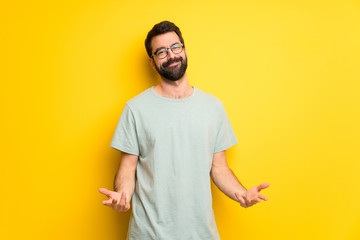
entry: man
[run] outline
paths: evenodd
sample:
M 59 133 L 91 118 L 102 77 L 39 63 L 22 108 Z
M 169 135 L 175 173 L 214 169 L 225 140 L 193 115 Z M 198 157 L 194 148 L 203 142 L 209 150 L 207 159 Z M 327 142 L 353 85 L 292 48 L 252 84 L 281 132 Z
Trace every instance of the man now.
M 227 164 L 225 150 L 238 143 L 221 101 L 209 94 L 189 85 L 186 72 L 187 64 L 187 54 L 182 36 L 179 28 L 167 20 L 155 25 L 146 38 L 145 45 L 152 68 L 159 73 L 161 80 L 159 84 L 144 91 L 127 102 L 118 123 L 110 146 L 123 152 L 119 169 L 116 175 L 114 185 L 114 192 L 103 188 L 98 190 L 109 198 L 102 203 L 118 211 L 128 211 L 132 200 L 132 211 L 127 239 L 134 240 L 147 240 L 151 239 L 162 240 L 184 240 L 188 239 L 201 240 L 220 239 L 213 214 L 210 177 L 219 189 L 233 200 L 239 202 L 241 206 L 246 208 L 267 198 L 258 192 L 270 185 L 265 183 L 247 190 L 237 179 Z

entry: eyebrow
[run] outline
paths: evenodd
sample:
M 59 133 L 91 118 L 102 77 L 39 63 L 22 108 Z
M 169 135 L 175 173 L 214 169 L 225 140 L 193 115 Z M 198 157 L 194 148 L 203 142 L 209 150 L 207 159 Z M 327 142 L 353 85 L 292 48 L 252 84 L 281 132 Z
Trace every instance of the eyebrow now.
M 166 47 L 162 47 L 164 46 L 157 48 L 154 53 L 155 53 L 161 49 L 166 49 Z M 173 43 L 170 47 L 176 44 L 179 44 L 179 42 L 174 42 L 176 43 Z

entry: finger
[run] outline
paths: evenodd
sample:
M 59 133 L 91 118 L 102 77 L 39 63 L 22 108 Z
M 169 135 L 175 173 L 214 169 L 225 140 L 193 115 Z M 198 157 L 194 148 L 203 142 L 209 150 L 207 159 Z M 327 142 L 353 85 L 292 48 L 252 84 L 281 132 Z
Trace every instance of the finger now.
M 125 202 L 126 200 L 125 211 L 126 211 L 130 209 L 130 202 L 127 196 L 126 197 Z
M 121 206 L 124 207 L 126 203 L 126 194 L 124 191 L 121 196 L 120 203 Z
M 120 199 L 118 195 L 117 198 L 116 196 L 113 200 L 112 198 L 112 204 L 111 206 L 114 210 L 119 211 L 121 210 L 120 201 Z
M 239 193 L 236 192 L 235 195 L 238 201 L 240 202 L 241 206 L 247 207 L 245 202 L 243 198 L 241 197 Z
M 241 199 L 240 198 L 240 197 L 239 193 L 235 192 L 234 194 L 237 200 Z
M 123 208 L 125 212 L 126 211 L 130 209 L 130 203 L 126 203 L 125 207 Z
M 102 201 L 103 204 L 107 206 L 112 207 L 112 199 L 110 199 Z
M 116 204 L 117 206 L 119 202 L 118 198 L 112 198 L 112 204 L 115 208 Z
M 244 201 L 240 194 L 236 192 L 235 195 L 236 199 L 239 201 Z
M 125 194 L 125 201 L 126 203 L 130 203 L 130 201 L 129 197 Z
M 246 206 L 249 207 L 253 204 L 251 202 L 245 194 L 244 193 L 243 197 L 245 201 Z
M 270 184 L 268 183 L 263 183 L 261 184 L 257 187 L 258 191 L 262 190 L 268 187 L 269 187 Z
M 247 194 L 246 196 L 246 194 L 245 192 L 242 196 L 242 199 L 244 199 L 245 205 L 246 207 L 250 207 L 251 205 L 250 199 L 249 201 Z
M 265 201 L 268 201 L 268 198 L 265 196 L 261 194 L 260 195 L 259 193 L 258 198 L 263 200 Z
M 261 199 L 257 198 L 256 198 L 252 200 L 252 203 L 255 204 L 261 202 Z
M 105 188 L 100 188 L 99 191 L 101 193 L 109 197 L 110 197 L 112 192 L 109 190 Z

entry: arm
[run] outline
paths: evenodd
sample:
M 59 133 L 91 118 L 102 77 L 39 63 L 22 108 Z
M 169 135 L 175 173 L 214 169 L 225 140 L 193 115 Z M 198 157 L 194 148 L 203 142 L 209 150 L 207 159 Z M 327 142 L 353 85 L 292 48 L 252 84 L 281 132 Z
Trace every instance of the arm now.
M 259 199 L 266 200 L 268 199 L 265 196 L 259 193 L 261 189 L 267 188 L 270 184 L 265 183 L 247 190 L 239 181 L 227 164 L 226 155 L 225 151 L 220 151 L 222 152 L 214 153 L 212 166 L 210 174 L 211 177 L 216 186 L 225 194 L 232 199 L 240 203 L 241 206 L 246 208 L 251 206 L 256 203 L 262 201 Z
M 103 201 L 104 205 L 111 207 L 115 210 L 120 211 L 127 211 L 130 207 L 130 201 L 135 189 L 135 175 L 138 159 L 138 155 L 129 154 L 122 151 L 122 157 L 119 169 L 115 177 L 114 182 L 114 192 L 104 188 L 99 189 L 100 193 L 104 194 L 110 199 Z
M 236 192 L 239 192 L 242 196 L 247 190 L 239 181 L 232 171 L 228 166 L 226 158 L 226 154 L 224 150 L 220 152 L 214 153 L 213 157 L 213 161 L 211 170 L 210 175 L 213 181 L 218 188 L 226 195 L 230 198 L 236 201 L 237 201 L 237 199 L 235 195 Z
M 122 153 L 122 158 L 121 160 L 119 169 L 115 177 L 114 182 L 114 191 L 115 191 L 121 194 L 122 192 L 126 192 L 130 198 L 131 198 L 134 192 L 135 186 L 135 174 L 138 161 L 138 156 L 136 155 L 130 154 L 123 152 Z

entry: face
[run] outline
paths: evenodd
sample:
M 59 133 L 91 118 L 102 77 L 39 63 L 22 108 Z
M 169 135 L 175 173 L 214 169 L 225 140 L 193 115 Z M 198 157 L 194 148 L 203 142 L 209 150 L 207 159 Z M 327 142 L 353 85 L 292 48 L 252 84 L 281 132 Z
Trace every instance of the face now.
M 155 54 L 151 60 L 150 60 L 152 65 L 161 76 L 166 79 L 172 81 L 176 81 L 183 77 L 186 71 L 187 65 L 187 55 L 185 49 L 180 53 L 178 54 L 173 53 L 169 48 L 168 54 L 165 58 L 159 59 Z M 152 49 L 152 53 L 156 52 L 160 48 L 166 48 L 170 47 L 176 43 L 181 43 L 176 33 L 174 32 L 170 32 L 153 37 L 151 43 Z

